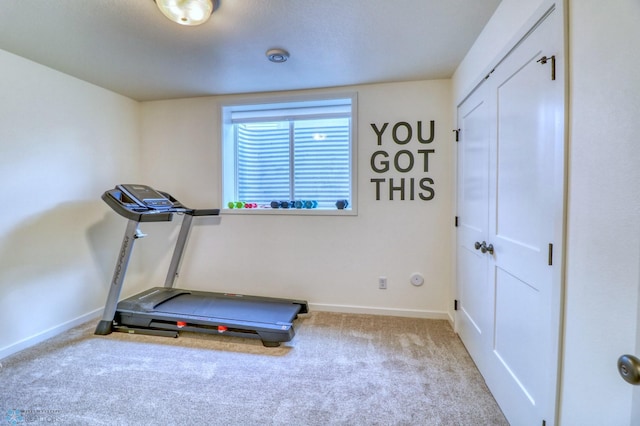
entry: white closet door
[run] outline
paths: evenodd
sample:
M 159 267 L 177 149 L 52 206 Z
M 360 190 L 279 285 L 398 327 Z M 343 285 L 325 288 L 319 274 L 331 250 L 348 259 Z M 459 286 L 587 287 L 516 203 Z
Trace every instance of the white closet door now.
M 481 371 L 485 370 L 494 320 L 491 315 L 493 303 L 492 292 L 488 279 L 488 259 L 475 245 L 487 240 L 488 231 L 489 159 L 490 129 L 491 125 L 486 86 L 481 84 L 464 102 L 458 109 L 458 132 L 457 157 L 458 189 L 457 193 L 458 217 L 457 246 L 458 307 L 456 322 L 457 330 L 468 351 Z
M 564 122 L 563 103 L 564 88 L 557 69 L 562 51 L 561 23 L 557 12 L 552 12 L 496 69 L 491 77 L 492 99 L 495 103 L 496 136 L 491 145 L 489 229 L 489 243 L 495 248 L 490 260 L 489 280 L 494 291 L 494 326 L 487 382 L 510 422 L 519 425 L 551 425 L 554 421 L 558 360 L 560 285 L 559 276 L 562 227 L 563 183 Z M 558 251 L 554 257 L 553 246 Z
M 549 426 L 555 423 L 560 329 L 564 180 L 564 81 L 561 69 L 563 44 L 560 12 L 552 10 L 503 60 L 492 73 L 459 107 L 458 114 L 461 141 L 458 146 L 458 213 L 457 252 L 458 299 L 457 330 L 509 422 L 515 425 Z

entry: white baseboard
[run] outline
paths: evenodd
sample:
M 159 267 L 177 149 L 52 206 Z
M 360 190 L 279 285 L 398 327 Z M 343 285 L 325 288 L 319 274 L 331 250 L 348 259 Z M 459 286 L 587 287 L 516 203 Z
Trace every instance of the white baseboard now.
M 310 309 L 312 311 L 336 312 L 341 313 L 367 314 L 405 317 L 431 319 L 446 320 L 451 322 L 451 318 L 448 312 L 444 311 L 436 311 L 409 309 L 384 308 L 349 305 L 342 305 L 315 303 L 309 303 Z
M 447 318 L 453 330 L 457 332 L 457 330 L 455 320 L 455 316 L 450 313 L 452 312 L 447 312 Z
M 19 341 L 4 348 L 0 349 L 0 360 L 44 341 L 57 335 L 65 332 L 88 321 L 99 318 L 100 315 L 103 311 L 103 307 L 96 310 L 51 328 Z

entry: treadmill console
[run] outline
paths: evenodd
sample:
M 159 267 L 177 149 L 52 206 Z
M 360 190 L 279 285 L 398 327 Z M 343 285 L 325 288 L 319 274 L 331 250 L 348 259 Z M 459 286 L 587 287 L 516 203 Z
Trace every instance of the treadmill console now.
M 177 200 L 169 194 L 158 191 L 146 185 L 134 184 L 121 184 L 103 194 L 102 199 L 117 213 L 125 218 L 139 222 L 152 222 L 171 221 L 174 213 L 188 213 L 192 211 L 186 208 Z
M 219 215 L 219 209 L 192 209 L 185 206 L 168 193 L 156 190 L 149 186 L 138 184 L 119 184 L 114 188 L 105 192 L 101 197 L 114 211 L 125 218 L 139 222 L 154 222 L 171 221 L 174 213 L 181 213 L 193 216 L 212 216 Z
M 163 194 L 146 185 L 130 184 L 122 184 L 115 187 L 122 192 L 123 200 L 125 197 L 130 205 L 134 203 L 145 209 L 166 210 L 173 207 L 173 202 Z

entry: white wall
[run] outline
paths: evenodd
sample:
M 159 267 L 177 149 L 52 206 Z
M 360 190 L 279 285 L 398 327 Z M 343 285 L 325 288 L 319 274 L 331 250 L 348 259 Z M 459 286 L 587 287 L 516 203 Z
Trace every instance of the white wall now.
M 566 307 L 565 358 L 562 419 L 566 425 L 639 424 L 640 419 L 630 420 L 631 386 L 621 379 L 616 370 L 616 361 L 621 354 L 635 353 L 638 297 L 640 277 L 640 149 L 638 144 L 640 107 L 640 52 L 637 47 L 640 36 L 640 3 L 636 0 L 619 0 L 604 2 L 592 0 L 572 0 L 570 5 L 571 117 L 568 237 L 566 285 L 567 299 Z
M 0 358 L 35 343 L 84 319 L 104 304 L 119 241 L 112 233 L 122 225 L 113 221 L 105 204 L 100 201 L 101 193 L 119 181 L 137 178 L 139 106 L 136 102 L 0 50 L 0 94 L 0 176 L 3 204 L 0 215 L 0 322 L 3 326 L 0 335 Z
M 637 117 L 640 113 L 640 80 L 637 75 L 640 59 L 637 42 L 640 38 L 640 4 L 635 0 L 618 0 L 607 2 L 592 0 L 571 0 L 567 2 L 569 17 L 569 144 L 564 346 L 560 418 L 561 425 L 636 425 L 639 420 L 631 417 L 632 387 L 621 380 L 616 370 L 616 359 L 624 353 L 634 353 L 640 342 L 636 342 L 638 298 L 640 282 L 640 191 L 637 184 L 640 180 L 640 152 L 636 140 L 640 130 Z M 478 82 L 497 60 L 493 53 L 502 54 L 538 7 L 551 1 L 503 0 L 491 21 L 458 69 L 453 79 L 454 102 L 459 102 L 464 94 Z
M 453 143 L 450 109 L 450 80 L 394 84 L 384 84 L 342 88 L 336 91 L 358 91 L 358 181 L 359 195 L 358 216 L 348 217 L 326 216 L 224 215 L 219 226 L 202 225 L 194 229 L 178 286 L 202 289 L 308 300 L 314 309 L 385 313 L 427 317 L 448 318 L 446 311 L 452 302 L 450 291 L 450 235 L 453 229 L 451 172 Z M 142 129 L 144 175 L 145 181 L 171 193 L 183 202 L 194 207 L 219 207 L 219 150 L 220 142 L 219 105 L 226 100 L 239 98 L 208 97 L 144 103 L 142 107 L 143 124 Z M 384 149 L 393 156 L 400 148 L 414 152 L 425 147 L 436 151 L 429 157 L 429 169 L 426 173 L 417 157 L 413 171 L 378 174 L 371 170 L 370 159 L 375 150 Z M 434 180 L 435 197 L 432 201 L 413 200 L 389 200 L 388 189 L 389 178 L 413 178 L 417 181 L 426 175 Z M 146 266 L 155 270 L 155 281 L 163 283 L 170 252 L 167 236 L 175 238 L 175 230 L 169 233 L 161 229 L 162 223 L 144 227 L 157 235 L 155 243 L 147 244 Z M 403 121 L 413 126 L 414 138 L 406 145 L 396 145 L 389 135 L 394 124 Z M 423 121 L 423 137 L 428 136 L 429 120 L 435 120 L 435 140 L 427 146 L 416 141 L 417 121 Z M 385 121 L 389 123 L 381 147 L 370 123 L 376 123 L 379 129 Z M 372 178 L 386 178 L 381 199 L 377 202 Z M 425 274 L 425 284 L 421 287 L 411 286 L 409 278 L 414 271 Z M 388 290 L 378 290 L 378 276 L 388 276 Z

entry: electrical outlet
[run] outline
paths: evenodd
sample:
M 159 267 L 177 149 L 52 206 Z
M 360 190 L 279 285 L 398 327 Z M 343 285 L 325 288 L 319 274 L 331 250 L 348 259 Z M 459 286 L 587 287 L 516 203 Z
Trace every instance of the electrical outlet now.
M 387 289 L 387 277 L 381 276 L 378 280 L 379 289 Z

